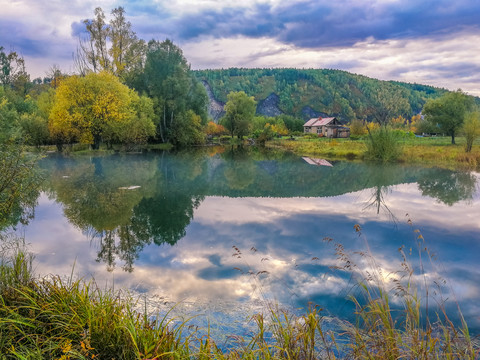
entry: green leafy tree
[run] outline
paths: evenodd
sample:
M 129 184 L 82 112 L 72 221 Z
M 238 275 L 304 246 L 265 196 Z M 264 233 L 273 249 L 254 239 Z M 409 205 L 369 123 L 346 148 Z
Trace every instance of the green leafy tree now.
M 472 97 L 466 95 L 460 90 L 454 92 L 450 92 L 437 99 L 427 101 L 423 109 L 423 113 L 428 121 L 433 124 L 438 125 L 441 130 L 451 137 L 451 143 L 455 145 L 455 136 L 460 128 L 462 127 L 465 116 L 468 111 L 471 110 L 474 104 Z
M 366 134 L 367 130 L 367 129 L 364 122 L 361 120 L 356 119 L 352 121 L 350 125 L 350 130 L 351 136 L 361 136 Z
M 4 88 L 0 86 L 0 143 L 3 143 L 9 140 L 12 140 L 19 137 L 18 119 L 19 117 L 18 113 L 12 104 L 7 97 Z
M 26 144 L 34 146 L 39 147 L 48 143 L 50 139 L 48 125 L 48 119 L 38 115 L 35 113 L 30 114 L 21 114 L 19 121 L 19 125 L 24 139 Z
M 191 110 L 190 110 L 185 113 L 179 115 L 173 125 L 171 130 L 171 134 L 170 138 L 173 145 L 180 146 L 197 145 L 205 143 L 205 134 L 204 134 L 200 116 L 196 114 Z
M 226 113 L 221 123 L 230 133 L 231 137 L 237 136 L 239 138 L 248 134 L 250 124 L 255 115 L 256 109 L 256 102 L 253 97 L 249 97 L 245 92 L 241 91 L 239 92 L 231 92 L 227 97 L 228 100 L 225 106 Z
M 120 83 L 119 79 L 110 73 L 103 72 L 99 74 L 91 73 L 84 77 L 73 76 L 63 81 L 57 90 L 55 102 L 49 116 L 49 127 L 51 135 L 58 143 L 76 141 L 87 144 L 91 144 L 93 149 L 98 149 L 104 135 L 109 141 L 116 140 L 122 142 L 130 130 L 140 127 L 146 136 L 154 135 L 153 126 L 146 125 L 152 119 L 142 117 L 142 113 L 148 113 L 145 109 L 138 115 L 140 99 L 137 94 L 126 86 Z M 143 102 L 143 107 L 151 106 L 151 102 Z
M 155 126 L 153 122 L 154 114 L 153 105 L 153 101 L 149 98 L 145 96 L 133 96 L 131 106 L 134 112 L 134 116 L 129 117 L 126 121 L 118 122 L 111 122 L 107 125 L 105 130 L 104 139 L 111 148 L 111 144 L 118 143 L 124 145 L 127 150 L 129 150 L 140 144 L 145 144 L 149 138 L 155 136 Z
M 11 52 L 7 54 L 2 46 L 0 46 L 0 85 L 1 85 L 13 88 L 16 91 L 26 96 L 28 90 L 28 86 L 30 82 L 30 77 L 26 71 L 25 67 L 25 63 L 24 59 L 15 52 Z
M 208 98 L 205 90 L 191 74 L 190 69 L 181 49 L 168 39 L 162 42 L 153 40 L 149 42 L 143 72 L 137 74 L 137 77 L 131 80 L 131 84 L 140 92 L 144 92 L 153 99 L 158 136 L 162 142 L 170 142 L 172 134 L 180 127 L 175 122 L 184 120 L 185 113 L 190 109 L 201 117 L 202 123 L 206 123 Z
M 407 95 L 405 90 L 395 85 L 387 85 L 383 87 L 375 89 L 370 96 L 371 102 L 374 107 L 373 114 L 375 121 L 382 126 L 386 127 L 394 117 L 407 114 L 411 109 L 406 97 Z
M 479 110 L 474 112 L 470 112 L 466 114 L 462 130 L 465 135 L 466 139 L 466 143 L 465 152 L 471 152 L 473 144 L 476 138 L 480 137 L 480 114 Z

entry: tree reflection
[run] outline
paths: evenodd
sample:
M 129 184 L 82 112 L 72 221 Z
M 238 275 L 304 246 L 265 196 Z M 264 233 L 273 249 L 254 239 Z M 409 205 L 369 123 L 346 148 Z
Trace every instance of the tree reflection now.
M 133 271 L 134 263 L 142 249 L 153 242 L 158 245 L 165 243 L 173 245 L 186 234 L 186 228 L 193 218 L 194 209 L 198 207 L 203 199 L 202 191 L 205 181 L 200 180 L 206 166 L 200 161 L 195 162 L 193 166 L 189 166 L 193 160 L 189 158 L 179 162 L 180 154 L 175 161 L 163 156 L 140 157 L 136 159 L 94 157 L 90 159 L 57 159 L 62 165 L 55 167 L 50 183 L 50 195 L 63 204 L 64 213 L 71 223 L 80 229 L 99 247 L 97 260 L 106 263 L 109 270 L 113 270 L 118 260 L 123 263 L 122 268 L 126 271 Z
M 371 189 L 371 196 L 364 206 L 364 210 L 374 209 L 377 215 L 382 212 L 388 216 L 393 223 L 397 223 L 397 218 L 388 205 L 387 200 L 387 196 L 391 191 L 391 185 L 414 176 L 421 170 L 414 168 L 406 168 L 402 166 L 389 164 L 385 164 L 380 168 L 374 165 L 369 165 L 369 183 L 374 185 Z
M 18 223 L 27 224 L 34 216 L 34 211 L 39 195 L 39 190 L 42 180 L 42 176 L 37 166 L 38 157 L 27 153 L 26 147 L 16 144 L 0 144 L 0 231 L 10 226 L 15 227 Z
M 184 194 L 177 192 L 172 192 L 159 195 L 153 198 L 143 199 L 135 209 L 132 221 L 134 228 L 148 236 L 155 244 L 160 245 L 165 243 L 173 245 L 186 235 L 186 228 L 190 223 L 193 218 L 194 211 L 200 204 L 204 198 L 203 196 L 196 196 Z
M 438 200 L 438 201 L 450 206 L 462 200 L 472 200 L 476 190 L 477 178 L 472 173 L 464 172 L 458 172 L 442 169 L 437 169 L 434 173 L 419 179 L 418 186 L 424 196 L 429 196 Z

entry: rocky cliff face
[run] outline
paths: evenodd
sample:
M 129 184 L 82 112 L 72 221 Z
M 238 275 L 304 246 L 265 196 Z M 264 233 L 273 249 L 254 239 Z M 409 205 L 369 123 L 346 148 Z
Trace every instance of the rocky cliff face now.
M 219 119 L 223 116 L 225 112 L 224 109 L 224 105 L 223 103 L 216 100 L 213 94 L 213 92 L 210 86 L 206 81 L 202 81 L 202 85 L 205 87 L 209 100 L 208 109 L 208 113 L 209 117 L 211 117 L 215 123 L 218 123 Z
M 315 118 L 322 117 L 326 117 L 333 116 L 322 112 L 315 111 L 315 110 L 308 106 L 305 106 L 302 110 L 302 115 L 304 120 L 307 121 L 310 119 Z
M 279 98 L 277 94 L 273 93 L 271 93 L 268 97 L 263 100 L 259 101 L 259 102 L 257 106 L 257 114 L 262 115 L 269 117 L 273 117 L 281 115 L 283 113 L 278 106 L 279 100 Z

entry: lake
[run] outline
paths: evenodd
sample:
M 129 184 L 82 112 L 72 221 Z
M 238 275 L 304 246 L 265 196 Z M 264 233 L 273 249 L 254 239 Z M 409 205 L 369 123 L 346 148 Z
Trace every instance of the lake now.
M 47 179 L 35 210 L 35 217 L 28 225 L 16 227 L 36 255 L 35 270 L 39 275 L 58 274 L 64 276 L 94 277 L 98 284 L 129 289 L 146 297 L 150 306 L 171 306 L 180 301 L 179 312 L 201 315 L 223 332 L 234 331 L 235 325 L 245 323 L 245 318 L 272 302 L 299 312 L 311 302 L 325 309 L 325 314 L 351 320 L 354 307 L 348 296 L 359 294 L 355 273 L 335 268 L 344 265 L 335 251 L 341 249 L 371 254 L 384 279 L 399 277 L 402 259 L 399 248 L 407 255 L 415 271 L 413 279 L 420 287 L 429 286 L 429 315 L 435 319 L 436 304 L 445 304 L 453 319 L 457 319 L 457 301 L 473 333 L 480 333 L 480 197 L 478 187 L 480 174 L 408 165 L 385 165 L 357 162 L 327 161 L 296 156 L 288 153 L 251 148 L 210 147 L 186 152 L 157 152 L 103 156 L 64 156 L 53 154 L 40 161 Z M 370 257 L 352 253 L 355 271 L 368 271 L 372 264 Z

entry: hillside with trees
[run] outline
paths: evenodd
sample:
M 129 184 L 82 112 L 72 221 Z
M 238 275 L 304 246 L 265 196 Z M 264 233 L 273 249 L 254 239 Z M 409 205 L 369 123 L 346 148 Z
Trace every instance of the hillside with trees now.
M 275 116 L 281 114 L 285 114 L 306 120 L 312 117 L 329 115 L 338 117 L 345 121 L 351 121 L 355 119 L 374 121 L 378 113 L 385 113 L 385 99 L 379 99 L 378 94 L 384 94 L 391 95 L 397 101 L 403 101 L 408 103 L 402 115 L 407 118 L 419 113 L 427 100 L 437 98 L 448 90 L 423 85 L 379 80 L 338 70 L 320 69 L 295 69 L 291 68 L 275 69 L 259 69 L 232 68 L 217 70 L 194 70 L 195 77 L 208 85 L 216 101 L 225 103 L 230 92 L 244 91 L 248 95 L 254 97 L 258 104 L 257 113 L 267 116 Z

